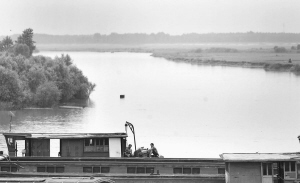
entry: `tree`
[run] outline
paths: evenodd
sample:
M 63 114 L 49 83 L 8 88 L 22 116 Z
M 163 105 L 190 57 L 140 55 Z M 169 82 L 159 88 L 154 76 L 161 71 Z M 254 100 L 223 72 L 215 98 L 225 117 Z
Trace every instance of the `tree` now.
M 29 47 L 25 44 L 18 44 L 14 45 L 13 51 L 15 56 L 18 56 L 19 54 L 25 56 L 27 59 L 30 55 L 30 51 Z
M 38 68 L 32 67 L 29 71 L 27 76 L 28 80 L 28 85 L 32 92 L 35 93 L 37 88 L 46 81 L 46 76 L 44 75 L 44 71 L 40 68 Z
M 35 42 L 33 40 L 33 29 L 29 28 L 27 30 L 26 28 L 23 32 L 23 34 L 18 37 L 16 43 L 22 44 L 26 44 L 29 48 L 30 52 L 29 51 L 30 56 L 31 56 L 36 47 L 34 44 Z
M 13 46 L 13 42 L 11 38 L 8 36 L 7 36 L 1 41 L 0 50 L 1 51 L 6 51 Z
M 0 66 L 0 101 L 5 102 L 13 102 L 17 103 L 19 98 L 21 95 L 20 81 L 19 81 L 17 73 L 11 70 L 3 68 L 4 67 Z
M 66 53 L 66 57 L 63 53 L 61 56 L 61 59 L 65 62 L 66 66 L 72 65 L 72 61 L 71 57 L 67 54 Z
M 36 93 L 36 104 L 41 107 L 51 107 L 59 102 L 61 94 L 60 90 L 58 88 L 55 84 L 54 82 L 46 82 L 38 87 Z

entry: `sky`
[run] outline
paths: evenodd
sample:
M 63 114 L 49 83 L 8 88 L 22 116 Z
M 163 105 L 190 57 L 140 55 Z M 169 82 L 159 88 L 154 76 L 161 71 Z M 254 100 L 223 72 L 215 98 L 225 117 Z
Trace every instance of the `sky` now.
M 100 34 L 121 33 L 153 33 L 164 32 L 173 35 L 178 35 L 190 33 L 211 33 L 246 32 L 250 31 L 257 32 L 279 32 L 300 33 L 300 0 L 0 0 L 0 35 L 6 35 L 19 34 L 27 28 L 32 28 L 35 33 L 40 33 L 58 35 L 66 35 L 64 34 L 76 35 L 100 33 Z

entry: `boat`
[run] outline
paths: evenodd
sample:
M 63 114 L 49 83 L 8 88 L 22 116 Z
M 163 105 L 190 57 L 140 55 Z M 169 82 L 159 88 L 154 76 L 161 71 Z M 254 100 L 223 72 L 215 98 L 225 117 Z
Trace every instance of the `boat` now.
M 127 133 L 119 133 L 3 133 L 5 138 L 8 151 L 8 156 L 2 156 L 0 163 L 0 177 L 100 177 L 104 177 L 117 182 L 141 182 L 157 182 L 161 181 L 178 182 L 200 182 L 216 183 L 225 182 L 225 162 L 220 158 L 161 158 L 139 157 L 125 157 L 124 154 L 128 137 Z M 53 152 L 50 146 L 50 139 L 59 139 L 59 148 L 57 152 L 58 157 L 50 157 L 50 151 Z M 23 149 L 18 149 L 17 141 L 23 141 L 25 145 Z M 22 156 L 18 155 L 17 151 L 22 152 Z

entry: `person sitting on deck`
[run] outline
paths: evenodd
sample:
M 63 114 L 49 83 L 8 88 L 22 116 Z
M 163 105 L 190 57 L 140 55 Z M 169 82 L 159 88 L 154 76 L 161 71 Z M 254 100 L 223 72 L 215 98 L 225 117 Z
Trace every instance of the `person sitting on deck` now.
M 159 157 L 158 151 L 157 150 L 153 143 L 150 144 L 151 148 L 149 151 L 149 156 L 152 157 Z
M 126 148 L 124 154 L 125 157 L 132 157 L 132 148 L 131 150 L 132 145 L 130 143 L 127 148 L 126 146 Z

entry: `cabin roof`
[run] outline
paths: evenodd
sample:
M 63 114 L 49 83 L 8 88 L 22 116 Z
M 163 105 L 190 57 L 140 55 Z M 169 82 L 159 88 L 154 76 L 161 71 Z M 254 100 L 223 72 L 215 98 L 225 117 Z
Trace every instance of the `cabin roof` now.
M 127 137 L 127 134 L 122 132 L 123 133 L 3 133 L 4 136 L 8 136 L 21 137 L 35 139 L 76 139 L 95 138 L 114 138 Z
M 228 162 L 257 162 L 276 161 L 296 161 L 300 160 L 300 152 L 295 152 L 293 153 L 224 153 L 219 156 L 225 161 Z

